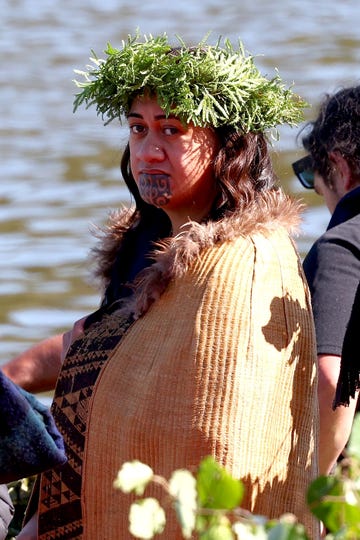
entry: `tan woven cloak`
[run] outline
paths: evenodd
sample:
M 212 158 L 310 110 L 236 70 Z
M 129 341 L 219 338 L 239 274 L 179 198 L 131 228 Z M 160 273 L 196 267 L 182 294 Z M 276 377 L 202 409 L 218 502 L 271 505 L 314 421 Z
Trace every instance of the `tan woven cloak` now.
M 83 468 L 82 504 L 85 540 L 129 540 L 128 513 L 132 497 L 113 489 L 113 483 L 119 469 L 125 461 L 137 459 L 151 466 L 155 473 L 167 477 L 178 467 L 194 471 L 203 457 L 211 454 L 234 475 L 245 482 L 246 494 L 242 507 L 272 518 L 291 511 L 306 525 L 311 539 L 318 539 L 318 526 L 307 511 L 305 496 L 308 485 L 317 475 L 318 411 L 316 393 L 317 378 L 313 323 L 308 292 L 297 253 L 281 220 L 273 216 L 270 225 L 255 226 L 244 234 L 235 234 L 208 244 L 189 260 L 180 274 L 171 278 L 164 291 L 141 317 L 133 323 L 104 365 L 95 385 L 89 406 Z M 174 513 L 167 507 L 167 526 L 161 538 L 175 540 L 182 538 Z M 159 495 L 163 504 L 168 504 L 161 491 L 148 488 L 144 495 Z M 116 314 L 111 321 L 116 324 Z

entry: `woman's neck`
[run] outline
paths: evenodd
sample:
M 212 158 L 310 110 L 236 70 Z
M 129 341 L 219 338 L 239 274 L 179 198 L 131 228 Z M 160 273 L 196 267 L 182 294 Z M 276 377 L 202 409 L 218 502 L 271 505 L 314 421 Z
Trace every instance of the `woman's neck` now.
M 178 213 L 166 212 L 171 222 L 172 226 L 172 235 L 175 236 L 180 233 L 186 230 L 188 224 L 194 221 L 199 223 L 202 222 L 205 217 L 209 215 L 211 208 L 207 208 L 205 212 L 203 208 L 201 212 L 196 212 L 194 208 L 190 212 L 178 214 Z

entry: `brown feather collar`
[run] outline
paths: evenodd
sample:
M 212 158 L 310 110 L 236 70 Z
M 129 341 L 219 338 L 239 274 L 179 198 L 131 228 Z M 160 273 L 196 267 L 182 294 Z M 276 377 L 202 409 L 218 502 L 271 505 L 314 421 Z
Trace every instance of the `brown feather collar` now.
M 290 234 L 296 233 L 299 227 L 302 204 L 292 199 L 279 190 L 262 193 L 245 205 L 243 210 L 238 211 L 217 221 L 211 221 L 204 223 L 190 222 L 184 226 L 184 230 L 176 236 L 164 239 L 158 242 L 154 254 L 155 262 L 148 268 L 139 273 L 133 285 L 135 293 L 131 298 L 125 301 L 122 310 L 126 314 L 132 314 L 137 318 L 144 314 L 153 302 L 159 298 L 171 280 L 182 276 L 203 250 L 224 242 L 233 240 L 239 237 L 268 231 L 281 227 L 286 228 Z M 119 247 L 129 226 L 132 214 L 127 210 L 122 210 L 110 216 L 110 222 L 102 237 L 100 247 L 95 250 L 98 260 L 98 275 L 105 281 L 104 270 L 113 264 L 115 254 Z

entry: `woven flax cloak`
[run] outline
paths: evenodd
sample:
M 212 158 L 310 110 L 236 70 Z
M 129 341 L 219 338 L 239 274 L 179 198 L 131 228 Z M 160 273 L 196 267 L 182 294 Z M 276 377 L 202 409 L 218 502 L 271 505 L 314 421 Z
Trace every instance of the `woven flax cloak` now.
M 167 477 L 177 468 L 195 469 L 204 456 L 211 454 L 233 474 L 245 481 L 246 493 L 242 506 L 256 513 L 274 517 L 292 511 L 306 525 L 311 539 L 318 539 L 318 527 L 307 511 L 305 497 L 307 486 L 317 475 L 318 415 L 316 395 L 316 359 L 313 324 L 308 293 L 297 254 L 285 228 L 279 203 L 277 216 L 269 215 L 259 227 L 258 218 L 251 230 L 237 234 L 233 222 L 231 235 L 217 230 L 211 235 L 218 241 L 204 240 L 199 255 L 190 257 L 185 271 L 170 281 L 163 293 L 138 320 L 131 325 L 102 367 L 89 402 L 83 464 L 81 502 L 83 514 L 84 540 L 129 540 L 128 515 L 131 497 L 114 490 L 112 486 L 118 470 L 124 461 L 138 459 L 151 466 L 155 473 Z M 174 515 L 170 509 L 167 514 L 167 525 L 162 539 L 179 540 L 182 536 Z M 111 326 L 121 325 L 122 315 L 112 314 Z M 162 495 L 151 486 L 144 495 Z M 200 235 L 206 226 L 197 226 Z

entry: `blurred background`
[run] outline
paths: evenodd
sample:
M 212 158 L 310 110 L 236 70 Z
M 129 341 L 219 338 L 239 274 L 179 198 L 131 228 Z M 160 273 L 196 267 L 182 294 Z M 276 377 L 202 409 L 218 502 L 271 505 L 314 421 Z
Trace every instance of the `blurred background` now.
M 100 294 L 89 281 L 88 255 L 96 240 L 91 232 L 95 225 L 105 224 L 109 211 L 129 202 L 121 179 L 119 163 L 127 131 L 114 122 L 105 127 L 93 108 L 71 112 L 75 90 L 73 70 L 85 68 L 93 49 L 101 58 L 108 42 L 116 47 L 139 27 L 141 33 L 180 35 L 188 42 L 198 42 L 210 31 L 209 42 L 215 43 L 219 35 L 229 37 L 235 45 L 239 38 L 250 53 L 257 56 L 256 65 L 271 78 L 276 67 L 282 78 L 312 105 L 306 112 L 307 121 L 316 115 L 318 103 L 326 93 L 360 82 L 360 5 L 357 0 L 256 0 L 205 0 L 159 1 L 73 0 L 0 0 L 0 121 L 0 364 L 42 339 L 71 327 L 74 321 L 97 308 Z M 273 144 L 274 163 L 281 183 L 286 191 L 303 200 L 307 205 L 301 234 L 296 240 L 302 257 L 312 242 L 326 227 L 330 216 L 319 197 L 302 189 L 292 173 L 291 162 L 303 155 L 297 129 L 281 128 L 280 140 Z

